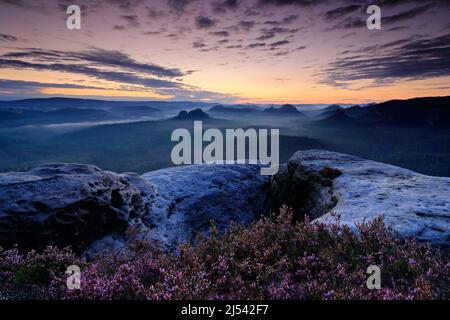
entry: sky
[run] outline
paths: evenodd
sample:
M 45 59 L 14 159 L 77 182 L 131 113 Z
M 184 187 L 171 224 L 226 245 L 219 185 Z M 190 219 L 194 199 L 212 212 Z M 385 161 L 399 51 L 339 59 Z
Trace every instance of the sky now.
M 296 104 L 365 103 L 422 96 L 450 96 L 450 0 L 425 0 L 415 1 L 393 0 L 332 0 L 55 0 L 0 0 L 0 99 L 7 100 L 37 97 L 65 96 L 123 100 L 161 100 L 267 104 L 290 103 Z M 70 30 L 66 27 L 67 7 L 73 3 L 81 8 L 81 30 Z M 368 5 L 378 5 L 381 10 L 381 30 L 368 30 L 366 22 Z

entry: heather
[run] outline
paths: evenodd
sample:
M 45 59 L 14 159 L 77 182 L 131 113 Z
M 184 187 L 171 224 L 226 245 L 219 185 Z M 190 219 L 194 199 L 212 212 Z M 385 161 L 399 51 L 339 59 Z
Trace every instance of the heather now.
M 449 265 L 448 256 L 429 246 L 410 239 L 399 240 L 385 227 L 382 217 L 357 226 L 357 232 L 339 224 L 339 216 L 334 226 L 293 220 L 292 212 L 282 207 L 280 214 L 262 218 L 247 228 L 236 226 L 223 235 L 219 235 L 213 224 L 209 237 L 196 239 L 195 244 L 186 244 L 180 247 L 176 255 L 161 252 L 157 245 L 141 239 L 132 232 L 126 249 L 104 255 L 92 261 L 86 261 L 77 257 L 70 249 L 59 249 L 51 247 L 40 253 L 33 251 L 23 254 L 16 248 L 0 251 L 0 297 L 7 298 L 70 299 L 449 299 Z M 81 290 L 71 291 L 66 290 L 65 268 L 72 264 L 80 265 L 82 271 Z M 366 286 L 366 270 L 369 265 L 378 265 L 381 270 L 381 290 L 369 290 Z

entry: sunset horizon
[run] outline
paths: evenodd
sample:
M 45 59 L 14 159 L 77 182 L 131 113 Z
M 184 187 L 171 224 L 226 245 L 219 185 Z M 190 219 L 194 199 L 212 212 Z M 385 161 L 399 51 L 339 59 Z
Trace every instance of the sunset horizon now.
M 11 1 L 1 1 L 0 24 L 0 100 L 11 100 L 27 98 L 61 96 L 82 98 L 175 101 L 195 101 L 225 103 L 281 104 L 330 104 L 334 103 L 359 104 L 425 96 L 449 96 L 450 73 L 448 60 L 438 60 L 448 55 L 449 27 L 445 11 L 450 5 L 444 1 L 431 1 L 402 3 L 388 0 L 380 1 L 382 24 L 380 30 L 369 30 L 366 26 L 368 2 L 357 5 L 345 1 L 343 6 L 327 1 L 280 1 L 258 0 L 238 1 L 162 0 L 149 3 L 139 0 L 117 1 L 77 1 L 81 12 L 80 29 L 71 30 L 66 27 L 68 1 Z M 421 68 L 414 67 L 420 58 Z

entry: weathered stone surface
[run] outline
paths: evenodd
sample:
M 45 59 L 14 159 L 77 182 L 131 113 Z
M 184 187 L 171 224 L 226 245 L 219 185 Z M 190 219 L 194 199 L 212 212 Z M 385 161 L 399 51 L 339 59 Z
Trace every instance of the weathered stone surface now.
M 281 166 L 278 174 L 270 179 L 261 175 L 259 165 L 198 165 L 169 168 L 144 174 L 140 176 L 133 174 L 118 174 L 101 170 L 95 166 L 72 164 L 48 164 L 24 173 L 0 173 L 0 245 L 7 246 L 16 243 L 27 248 L 41 248 L 48 244 L 61 246 L 70 245 L 90 256 L 123 246 L 127 228 L 137 226 L 141 236 L 160 242 L 165 250 L 172 250 L 200 233 L 207 234 L 213 219 L 220 232 L 224 232 L 233 223 L 248 224 L 263 214 L 285 203 L 293 207 L 299 218 L 308 213 L 315 221 L 334 222 L 331 212 L 341 214 L 341 222 L 350 226 L 384 215 L 386 223 L 401 236 L 410 236 L 439 245 L 450 246 L 450 178 L 428 177 L 408 170 L 347 155 L 318 150 L 296 152 L 288 163 Z
M 49 244 L 64 246 L 71 245 L 77 249 L 81 249 L 111 232 L 122 231 L 126 229 L 148 211 L 148 205 L 146 197 L 130 182 L 145 184 L 143 180 L 136 175 L 120 175 L 115 173 L 103 171 L 94 166 L 86 165 L 54 163 L 45 165 L 24 173 L 10 173 L 0 174 L 0 244 L 5 245 L 17 244 L 30 248 L 40 248 Z
M 426 176 L 415 172 L 390 165 L 362 159 L 357 157 L 338 153 L 318 150 L 296 152 L 291 158 L 287 166 L 273 179 L 272 188 L 275 195 L 281 200 L 298 198 L 308 200 L 299 200 L 298 211 L 305 213 L 316 203 L 317 209 L 313 211 L 313 217 L 318 221 L 331 223 L 336 220 L 331 215 L 332 211 L 341 215 L 341 223 L 355 227 L 355 223 L 359 223 L 373 219 L 379 215 L 383 215 L 386 223 L 401 237 L 411 236 L 421 240 L 448 247 L 450 243 L 450 178 Z M 323 177 L 320 171 L 326 167 L 339 169 L 343 174 L 332 179 L 331 185 L 327 182 L 322 185 Z
M 150 238 L 159 241 L 168 249 L 173 249 L 200 233 L 207 234 L 210 228 L 210 221 L 214 220 L 216 226 L 220 232 L 224 231 L 234 222 L 240 224 L 247 224 L 260 216 L 267 208 L 269 185 L 269 177 L 260 175 L 260 165 L 198 165 L 170 168 L 144 174 L 142 177 L 153 185 L 155 189 L 155 194 L 151 202 L 150 214 L 144 219 L 144 223 L 152 228 L 149 233 Z

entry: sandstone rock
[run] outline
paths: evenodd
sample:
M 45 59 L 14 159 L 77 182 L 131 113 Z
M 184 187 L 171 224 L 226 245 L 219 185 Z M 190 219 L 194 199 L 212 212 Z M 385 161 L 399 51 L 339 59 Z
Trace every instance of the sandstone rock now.
M 193 238 L 200 233 L 207 234 L 210 227 L 210 221 L 214 220 L 219 232 L 224 232 L 234 222 L 246 225 L 268 211 L 271 205 L 273 210 L 285 203 L 293 207 L 298 217 L 308 213 L 316 221 L 335 223 L 332 212 L 341 214 L 341 222 L 352 227 L 356 224 L 383 215 L 387 224 L 402 237 L 409 236 L 438 245 L 449 246 L 450 239 L 450 178 L 428 177 L 408 170 L 347 155 L 327 151 L 312 150 L 295 153 L 288 163 L 281 166 L 278 174 L 270 179 L 260 174 L 260 165 L 198 165 L 169 168 L 144 174 L 140 177 L 134 173 L 118 174 L 101 170 L 95 166 L 72 164 L 48 164 L 24 173 L 0 173 L 0 245 L 7 246 L 16 243 L 26 248 L 38 249 L 48 244 L 61 246 L 70 245 L 90 256 L 121 247 L 126 239 L 126 230 L 130 227 L 137 227 L 141 235 L 161 243 L 165 250 L 174 250 L 181 244 Z
M 138 181 L 143 185 L 147 183 L 135 175 L 120 175 L 115 173 L 103 171 L 94 166 L 86 165 L 54 163 L 45 165 L 24 173 L 8 173 L 0 174 L 0 245 L 10 245 L 16 243 L 26 248 L 41 248 L 46 245 L 50 244 L 62 246 L 71 245 L 76 249 L 82 249 L 95 241 L 112 232 L 122 232 L 135 222 L 148 211 L 148 204 L 146 196 L 135 185 Z
M 144 174 L 142 177 L 153 185 L 155 189 L 155 194 L 151 201 L 150 214 L 143 220 L 144 224 L 151 227 L 149 234 L 150 238 L 161 242 L 166 249 L 173 249 L 200 233 L 207 234 L 210 228 L 210 221 L 214 220 L 216 226 L 220 233 L 224 231 L 234 222 L 245 225 L 251 222 L 267 210 L 268 206 L 269 177 L 260 175 L 260 165 L 221 165 L 205 164 L 170 168 Z
M 332 211 L 341 215 L 341 223 L 354 227 L 356 223 L 370 220 L 382 214 L 386 223 L 401 237 L 411 236 L 421 240 L 448 247 L 450 243 L 450 178 L 425 176 L 412 171 L 389 165 L 363 159 L 353 156 L 332 152 L 317 150 L 295 152 L 288 163 L 272 181 L 272 187 L 275 198 L 279 201 L 286 200 L 297 205 L 296 209 L 297 214 L 306 213 L 316 203 L 317 209 L 312 211 L 314 220 L 329 223 L 335 222 L 335 218 L 331 216 Z M 343 174 L 328 181 L 321 175 L 321 170 L 326 167 L 339 169 Z

